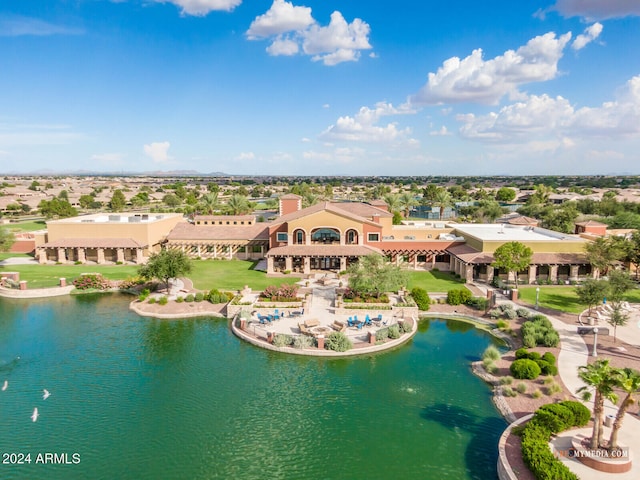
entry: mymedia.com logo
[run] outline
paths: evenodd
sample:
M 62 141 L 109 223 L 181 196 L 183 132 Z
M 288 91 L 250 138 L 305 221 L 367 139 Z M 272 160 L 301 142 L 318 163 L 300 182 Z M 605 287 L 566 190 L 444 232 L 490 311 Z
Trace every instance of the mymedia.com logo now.
M 627 447 L 610 450 L 602 449 L 593 449 L 578 447 L 580 448 L 556 449 L 561 456 L 572 458 L 598 458 L 614 460 L 621 460 L 629 458 L 629 450 Z

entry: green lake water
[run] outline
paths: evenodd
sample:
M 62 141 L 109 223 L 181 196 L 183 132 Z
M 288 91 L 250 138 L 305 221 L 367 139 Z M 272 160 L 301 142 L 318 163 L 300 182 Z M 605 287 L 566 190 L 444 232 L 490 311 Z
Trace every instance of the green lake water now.
M 1 479 L 186 479 L 496 479 L 497 441 L 506 425 L 492 404 L 490 389 L 470 372 L 470 365 L 493 340 L 489 335 L 459 321 L 422 320 L 415 338 L 396 350 L 359 358 L 337 359 L 292 356 L 266 351 L 242 342 L 231 333 L 226 320 L 214 319 L 166 321 L 138 317 L 127 309 L 131 296 L 95 295 L 26 301 L 0 299 L 0 385 L 7 379 L 9 388 L 0 392 L 0 453 L 31 454 L 31 464 L 0 464 Z M 46 453 L 67 454 L 68 464 L 37 463 Z M 30 417 L 35 407 L 40 413 L 36 423 Z M 41 397 L 45 387 L 52 393 L 48 400 Z

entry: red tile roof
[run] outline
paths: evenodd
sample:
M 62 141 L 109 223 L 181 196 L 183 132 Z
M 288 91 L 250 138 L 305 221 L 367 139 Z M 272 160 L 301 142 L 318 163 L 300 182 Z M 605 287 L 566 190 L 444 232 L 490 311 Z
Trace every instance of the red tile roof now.
M 193 225 L 189 223 L 178 223 L 171 231 L 167 237 L 169 241 L 193 240 L 268 240 L 269 237 L 266 223 L 257 223 L 253 225 Z

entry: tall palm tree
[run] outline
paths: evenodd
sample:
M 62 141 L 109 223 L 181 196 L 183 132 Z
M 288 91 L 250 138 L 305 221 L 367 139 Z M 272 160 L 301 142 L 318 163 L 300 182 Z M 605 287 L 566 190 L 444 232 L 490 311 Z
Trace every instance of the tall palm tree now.
M 617 442 L 617 436 L 622 424 L 625 414 L 628 409 L 635 401 L 635 395 L 640 389 L 640 372 L 637 371 L 630 368 L 619 369 L 619 374 L 617 386 L 627 394 L 617 412 L 613 425 L 609 441 L 609 449 L 614 449 L 618 447 Z
M 442 220 L 444 213 L 445 208 L 451 205 L 452 201 L 450 193 L 444 188 L 440 187 L 436 193 L 434 199 L 434 204 L 439 207 L 439 219 Z
M 413 193 L 409 192 L 403 192 L 399 197 L 399 203 L 403 211 L 404 218 L 408 218 L 410 214 L 411 207 L 412 207 L 418 204 Z
M 400 207 L 400 198 L 397 194 L 393 194 L 389 193 L 390 194 L 386 194 L 383 198 L 384 202 L 386 203 L 389 210 L 391 212 L 397 211 Z
M 578 374 L 580 378 L 586 385 L 578 389 L 577 393 L 581 394 L 582 401 L 589 401 L 592 395 L 591 388 L 595 392 L 594 399 L 594 424 L 590 444 L 590 448 L 597 449 L 602 445 L 603 427 L 604 400 L 609 400 L 615 404 L 618 398 L 613 389 L 617 386 L 619 374 L 618 370 L 609 365 L 609 360 L 603 359 L 587 365 L 578 367 Z

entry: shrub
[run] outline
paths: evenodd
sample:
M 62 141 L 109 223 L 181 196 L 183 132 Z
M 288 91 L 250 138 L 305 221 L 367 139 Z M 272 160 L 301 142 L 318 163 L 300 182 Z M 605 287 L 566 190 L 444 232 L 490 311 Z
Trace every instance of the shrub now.
M 511 374 L 518 379 L 534 379 L 538 377 L 541 373 L 541 369 L 535 361 L 528 359 L 520 359 L 513 362 L 510 367 Z
M 548 384 L 545 391 L 546 395 L 551 396 L 562 391 L 562 388 L 558 383 L 555 382 Z
M 477 310 L 483 311 L 487 309 L 488 305 L 488 299 L 484 297 L 472 297 L 465 303 L 469 306 Z
M 550 352 L 547 352 L 543 354 L 541 358 L 548 363 L 555 366 L 556 364 L 556 359 L 554 355 Z
M 194 295 L 190 293 L 185 297 L 185 302 L 190 303 L 194 301 Z
M 499 319 L 502 314 L 501 310 L 497 308 L 495 308 L 489 311 L 489 313 L 490 317 L 493 319 Z
M 496 324 L 496 327 L 501 330 L 509 328 L 509 324 L 507 321 L 503 320 L 499 320 Z
M 537 399 L 541 397 L 542 396 L 542 392 L 538 389 L 537 389 L 532 393 L 532 397 L 535 399 Z
M 524 358 L 528 358 L 529 352 L 526 348 L 521 348 L 515 351 L 515 358 L 518 359 Z
M 230 301 L 229 295 L 216 289 L 212 289 L 208 294 L 207 299 L 210 303 L 215 304 L 226 303 Z
M 472 295 L 468 289 L 464 288 L 454 289 L 448 291 L 447 296 L 447 303 L 451 305 L 458 305 L 467 303 L 471 299 Z
M 411 295 L 416 304 L 421 311 L 425 311 L 429 310 L 431 301 L 429 296 L 426 290 L 422 288 L 418 287 L 414 287 L 411 291 Z
M 537 363 L 541 370 L 541 374 L 546 375 L 553 376 L 557 375 L 558 371 L 557 367 L 541 359 L 537 360 L 533 360 Z
M 556 347 L 559 343 L 560 340 L 558 332 L 554 330 L 550 331 L 547 331 L 544 335 L 543 339 L 542 344 L 547 347 Z
M 148 289 L 144 289 L 138 296 L 138 300 L 141 302 L 144 302 L 149 296 L 150 295 L 150 291 Z
M 507 318 L 512 320 L 517 318 L 518 316 L 515 310 L 511 309 L 509 310 L 505 310 L 503 313 Z
M 489 359 L 487 359 L 483 361 L 483 365 L 486 371 L 491 374 L 495 374 L 497 372 L 498 368 L 495 364 L 494 362 Z
M 548 443 L 552 432 L 548 427 L 558 428 L 564 422 L 549 411 L 544 411 L 541 414 L 539 409 L 534 415 L 534 419 L 527 423 L 522 432 L 522 456 L 525 463 L 537 479 L 550 480 L 577 480 L 578 477 L 574 474 L 559 460 L 554 455 L 549 447 Z
M 292 336 L 285 334 L 276 334 L 273 341 L 273 345 L 277 347 L 284 347 L 288 346 L 292 344 L 293 340 Z
M 527 335 L 523 335 L 523 345 L 528 348 L 533 348 L 537 345 L 536 338 L 534 334 L 525 334 Z
M 166 296 L 162 296 L 158 301 L 159 304 L 162 305 L 166 305 L 168 302 L 168 297 Z
M 283 284 L 279 287 L 277 287 L 272 285 L 265 288 L 262 293 L 260 297 L 268 299 L 272 301 L 281 302 L 295 301 L 299 299 L 297 297 L 298 289 L 298 285 Z
M 502 388 L 502 392 L 503 396 L 509 397 L 513 397 L 517 396 L 517 392 L 512 389 L 511 387 L 507 386 L 506 386 Z
M 499 359 L 501 355 L 500 354 L 499 350 L 493 345 L 489 345 L 485 350 L 482 355 L 482 359 L 489 359 L 493 361 L 495 361 Z
M 400 333 L 399 326 L 396 324 L 389 326 L 388 330 L 388 334 L 389 338 L 394 339 L 395 339 L 399 338 L 401 334 Z
M 514 310 L 514 308 L 511 304 L 505 303 L 501 304 L 497 307 L 503 312 L 512 311 Z
M 525 308 L 519 307 L 516 311 L 518 317 L 527 319 L 530 315 L 530 312 Z
M 150 299 L 149 297 L 148 303 L 150 304 L 154 304 L 156 303 L 156 299 L 155 297 L 151 297 Z
M 195 302 L 202 302 L 204 299 L 204 293 L 202 292 L 197 292 L 194 298 Z
M 111 286 L 110 281 L 106 279 L 100 274 L 84 274 L 73 280 L 73 284 L 77 290 L 83 290 L 92 289 L 103 290 L 108 290 Z
M 389 329 L 388 327 L 386 328 L 382 328 L 376 331 L 376 341 L 382 341 L 386 340 L 389 336 Z
M 180 296 L 178 296 L 175 301 L 177 302 L 175 303 L 183 303 L 184 301 L 184 297 Z
M 401 333 L 410 333 L 412 329 L 412 326 L 410 322 L 405 321 L 400 324 L 397 324 L 400 326 L 401 324 Z
M 516 391 L 521 394 L 522 394 L 526 393 L 527 389 L 527 385 L 523 383 L 519 383 L 516 387 Z
M 306 335 L 296 335 L 293 341 L 293 347 L 299 349 L 311 348 L 314 344 L 314 340 L 313 338 Z
M 579 427 L 584 426 L 588 423 L 591 417 L 591 411 L 583 404 L 579 402 L 567 400 L 568 401 L 562 401 L 557 405 L 562 405 L 569 409 L 573 412 L 574 416 L 573 426 Z
M 512 384 L 513 380 L 513 377 L 509 376 L 505 376 L 500 379 L 500 383 L 504 385 L 508 385 Z
M 331 350 L 339 352 L 343 352 L 348 350 L 352 348 L 352 343 L 348 337 L 344 333 L 340 332 L 331 332 L 327 337 L 325 343 L 325 349 Z

